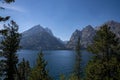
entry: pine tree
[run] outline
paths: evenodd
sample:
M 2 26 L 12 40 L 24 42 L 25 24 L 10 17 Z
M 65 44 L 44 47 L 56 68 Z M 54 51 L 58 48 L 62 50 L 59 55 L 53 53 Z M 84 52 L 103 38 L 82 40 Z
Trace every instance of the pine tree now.
M 2 69 L 3 73 L 5 76 L 5 80 L 15 80 L 15 78 L 14 78 L 17 74 L 17 69 L 16 65 L 18 62 L 18 58 L 16 54 L 16 53 L 19 48 L 19 44 L 21 36 L 18 32 L 18 25 L 13 21 L 10 22 L 12 23 L 7 25 L 9 26 L 4 25 L 4 29 L 0 31 L 2 32 L 1 33 L 3 37 L 3 39 L 1 43 L 2 45 L 2 52 L 5 59 L 1 60 L 2 64 L 3 63 L 2 67 L 4 64 L 4 68 Z
M 97 54 L 95 55 L 104 59 L 108 59 L 109 61 L 110 56 L 111 58 L 113 54 L 114 55 L 117 57 L 118 55 L 118 59 L 120 55 L 119 51 L 120 52 L 119 38 L 117 38 L 115 34 L 111 31 L 110 32 L 110 27 L 109 27 L 106 25 L 105 25 L 101 27 L 99 31 L 97 31 L 97 33 L 94 39 L 94 44 L 90 46 L 92 47 L 89 47 L 89 49 L 91 52 Z
M 75 61 L 74 70 L 72 74 L 70 75 L 69 80 L 82 80 L 82 75 L 81 62 L 82 58 L 81 60 L 81 54 L 80 50 L 81 46 L 80 41 L 80 37 L 78 37 L 77 44 L 75 49 L 76 53 L 75 56 L 76 54 Z
M 1 44 L 2 44 L 2 47 L 0 45 L 0 49 L 1 47 L 2 49 L 2 52 L 0 56 L 4 56 L 6 58 L 2 60 L 0 60 L 0 76 L 3 76 L 4 74 L 5 80 L 12 80 L 10 79 L 14 80 L 13 78 L 16 74 L 14 73 L 17 73 L 18 76 L 16 64 L 18 60 L 16 54 L 16 52 L 19 46 L 20 38 L 20 34 L 16 31 L 18 31 L 18 25 L 13 21 L 11 21 L 11 24 L 6 25 L 8 26 L 4 25 L 4 29 L 2 30 L 0 30 L 0 34 L 2 34 L 3 38 L 3 40 Z M 0 22 L 4 21 L 2 22 L 4 22 L 8 20 L 9 20 L 10 16 L 4 16 L 4 17 L 0 15 Z M 9 4 L 13 2 L 15 2 L 15 0 L 0 0 L 0 3 L 5 4 L 3 3 Z M 4 7 L 0 6 L 0 10 L 2 9 L 6 9 Z M 15 41 L 15 44 L 11 43 L 9 43 L 13 40 L 14 43 Z M 14 67 L 13 71 L 8 69 L 12 69 Z M 14 47 L 15 49 L 12 48 L 10 47 Z M 12 49 L 14 50 L 12 51 L 11 51 Z M 9 61 L 12 60 L 11 62 Z M 13 61 L 12 59 L 13 57 Z M 10 39 L 10 42 L 9 41 Z
M 120 56 L 120 52 L 119 54 L 120 49 L 119 40 L 116 36 L 115 34 L 110 31 L 110 27 L 109 27 L 106 25 L 103 26 L 99 29 L 101 30 L 98 30 L 94 39 L 94 43 L 88 48 L 89 51 L 95 54 L 93 59 L 91 60 L 90 61 L 87 66 L 86 71 L 86 80 L 119 80 L 120 78 L 120 61 L 119 63 Z
M 30 66 L 28 61 L 25 61 L 24 57 L 23 59 L 18 65 L 18 71 L 22 80 L 28 80 L 28 78 L 30 74 Z
M 78 37 L 77 44 L 75 50 L 76 48 L 75 52 L 76 50 L 76 57 L 75 64 L 74 73 L 76 77 L 77 75 L 78 80 L 82 79 L 81 78 L 81 71 L 82 73 L 81 66 L 81 54 L 80 50 L 81 46 L 80 41 L 80 37 Z
M 64 74 L 60 75 L 60 80 L 66 80 L 66 78 Z
M 82 79 L 78 79 L 78 76 L 74 74 L 71 74 L 69 78 L 69 79 L 66 80 L 80 80 Z
M 38 55 L 36 66 L 32 69 L 31 74 L 29 78 L 29 80 L 51 80 L 51 77 L 49 75 L 47 70 L 46 69 L 47 62 L 45 61 L 43 55 L 42 50 Z

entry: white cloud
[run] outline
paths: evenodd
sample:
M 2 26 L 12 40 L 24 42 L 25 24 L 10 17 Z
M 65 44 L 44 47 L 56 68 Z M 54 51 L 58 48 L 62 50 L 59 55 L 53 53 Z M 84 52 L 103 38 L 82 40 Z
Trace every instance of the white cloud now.
M 6 9 L 15 11 L 19 12 L 23 12 L 21 13 L 26 12 L 26 10 L 20 7 L 15 5 L 5 4 L 0 4 L 0 6 L 5 8 Z

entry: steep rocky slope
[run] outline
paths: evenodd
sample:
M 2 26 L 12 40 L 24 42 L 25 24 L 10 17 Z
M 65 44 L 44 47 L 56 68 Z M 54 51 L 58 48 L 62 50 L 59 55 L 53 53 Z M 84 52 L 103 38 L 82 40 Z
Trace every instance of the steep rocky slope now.
M 99 30 L 100 27 L 105 24 L 109 26 L 112 32 L 115 33 L 119 38 L 120 36 L 120 23 L 112 20 L 107 22 L 106 22 L 100 26 L 99 26 L 95 28 L 94 28 L 90 25 L 89 25 L 84 28 L 82 29 L 84 30 L 79 31 L 81 30 L 77 30 L 74 32 L 73 33 L 71 37 L 66 46 L 66 47 L 70 49 L 74 49 L 77 42 L 77 39 L 79 35 L 81 39 L 81 44 L 83 48 L 87 48 L 87 46 L 93 43 L 93 39 L 95 35 L 97 30 Z
M 64 48 L 64 44 L 59 39 L 55 37 L 50 29 L 41 27 L 40 25 L 37 25 L 28 30 L 22 33 L 22 36 L 21 43 L 20 43 L 23 49 L 63 49 Z

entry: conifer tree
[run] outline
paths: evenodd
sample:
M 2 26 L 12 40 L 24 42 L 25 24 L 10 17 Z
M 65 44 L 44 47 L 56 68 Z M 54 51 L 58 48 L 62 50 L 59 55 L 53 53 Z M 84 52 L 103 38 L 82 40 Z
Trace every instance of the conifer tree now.
M 79 77 L 75 75 L 76 74 L 71 74 L 69 78 L 69 79 L 66 80 L 82 80 L 77 78 Z
M 4 64 L 1 66 L 5 66 L 4 67 L 3 69 L 2 67 L 3 75 L 5 75 L 5 80 L 15 80 L 15 76 L 17 75 L 17 69 L 16 65 L 18 62 L 18 58 L 16 54 L 16 53 L 19 48 L 19 44 L 21 36 L 18 32 L 18 26 L 14 21 L 10 21 L 12 22 L 6 26 L 7 25 L 4 25 L 4 29 L 0 31 L 3 37 L 3 39 L 1 43 L 2 45 L 2 52 L 4 58 L 6 58 L 0 61 Z
M 18 65 L 18 71 L 22 80 L 28 80 L 28 78 L 30 74 L 30 66 L 28 61 L 25 61 L 24 57 L 23 59 Z
M 49 75 L 47 70 L 46 69 L 47 62 L 45 61 L 43 55 L 42 50 L 38 55 L 36 66 L 32 69 L 31 74 L 29 78 L 29 80 L 51 80 L 51 77 Z
M 60 76 L 60 80 L 66 80 L 66 78 L 64 74 L 61 74 Z
M 75 61 L 74 70 L 72 74 L 70 75 L 69 80 L 82 80 L 82 75 L 81 62 L 82 58 L 81 60 L 81 54 L 80 50 L 81 46 L 80 41 L 80 37 L 78 37 L 77 44 L 75 49 L 76 53 L 75 55 L 76 55 L 75 57 Z
M 82 73 L 81 66 L 81 62 L 82 58 L 81 60 L 81 54 L 80 50 L 81 46 L 80 41 L 80 37 L 78 37 L 78 39 L 77 44 L 75 50 L 76 48 L 75 52 L 76 50 L 76 57 L 75 64 L 74 73 L 76 77 L 77 75 L 78 80 L 82 79 L 81 78 L 81 71 Z
M 106 26 L 108 25 L 104 25 L 99 29 L 101 30 L 98 30 L 94 39 L 94 43 L 88 48 L 89 51 L 95 54 L 93 59 L 91 60 L 90 61 L 87 66 L 86 71 L 86 80 L 119 80 L 120 78 L 120 64 L 119 60 L 120 56 L 119 50 L 120 52 L 119 38 L 117 38 L 115 34 L 110 31 L 110 27 Z

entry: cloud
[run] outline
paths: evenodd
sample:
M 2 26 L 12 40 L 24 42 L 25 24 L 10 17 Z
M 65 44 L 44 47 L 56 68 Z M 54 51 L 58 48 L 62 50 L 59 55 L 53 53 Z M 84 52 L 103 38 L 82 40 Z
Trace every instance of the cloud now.
M 0 4 L 0 6 L 5 8 L 6 9 L 14 11 L 20 12 L 24 13 L 22 12 L 26 12 L 26 10 L 21 7 L 15 5 L 5 4 Z

